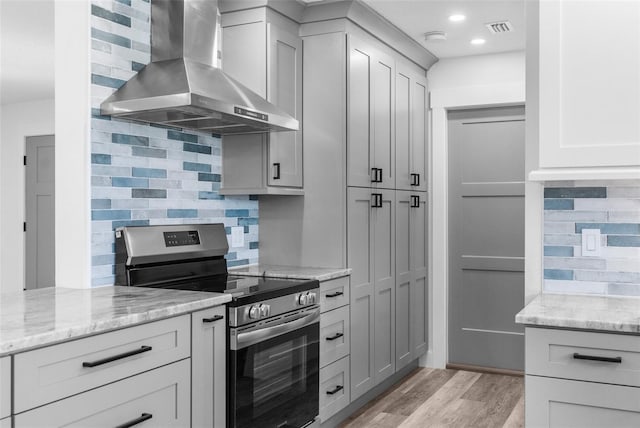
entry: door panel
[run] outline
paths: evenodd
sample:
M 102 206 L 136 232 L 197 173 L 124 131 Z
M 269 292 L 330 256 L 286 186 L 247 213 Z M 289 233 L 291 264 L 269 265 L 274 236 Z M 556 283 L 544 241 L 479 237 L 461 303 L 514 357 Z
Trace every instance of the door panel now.
M 456 363 L 519 370 L 524 369 L 524 345 L 523 328 L 514 322 L 515 315 L 524 305 L 524 107 L 511 107 L 456 112 L 449 113 L 449 211 L 450 215 L 449 238 L 450 245 L 449 304 L 449 363 Z
M 412 190 L 427 191 L 427 113 L 428 109 L 427 102 L 427 82 L 423 75 L 419 77 L 414 77 L 411 88 L 411 102 L 412 106 L 411 115 L 411 126 L 412 130 L 411 147 L 411 157 L 412 167 L 410 172 L 418 175 L 419 186 L 412 186 Z
M 27 225 L 26 236 L 26 254 L 25 285 L 27 289 L 50 287 L 55 285 L 55 143 L 55 136 L 39 136 L 37 137 L 27 137 L 26 142 L 27 165 L 26 170 L 26 221 Z
M 428 345 L 427 340 L 427 313 L 428 303 L 427 299 L 428 295 L 427 282 L 427 248 L 428 244 L 427 227 L 427 206 L 426 193 L 412 193 L 419 198 L 419 203 L 417 207 L 411 208 L 411 236 L 410 234 L 412 282 L 410 299 L 411 301 L 411 326 L 412 336 L 411 338 L 412 360 L 424 354 L 427 350 Z
M 396 97 L 395 114 L 396 122 L 395 127 L 396 135 L 395 139 L 396 149 L 396 189 L 411 190 L 411 183 L 410 176 L 412 167 L 411 152 L 411 139 L 412 135 L 411 112 L 411 87 L 412 83 L 410 77 L 399 68 L 396 74 Z
M 300 121 L 300 130 L 295 132 L 277 132 L 269 134 L 269 163 L 272 169 L 269 173 L 268 178 L 269 185 L 278 186 L 302 187 L 303 183 L 302 164 L 302 80 L 300 74 L 302 70 L 302 40 L 298 37 L 281 30 L 271 24 L 267 24 L 269 37 L 269 54 L 268 58 L 271 63 L 267 66 L 269 84 L 268 89 L 268 100 L 295 118 Z M 278 164 L 277 168 L 274 164 Z
M 413 308 L 411 303 L 412 271 L 412 262 L 410 258 L 412 254 L 411 239 L 412 208 L 410 208 L 411 192 L 396 191 L 396 198 L 396 365 L 397 369 L 403 367 L 412 360 L 411 343 L 411 335 Z
M 354 37 L 348 35 L 348 87 L 347 108 L 348 138 L 347 151 L 348 177 L 347 182 L 348 186 L 359 186 L 364 187 L 371 186 L 371 177 L 372 160 L 370 156 L 370 140 L 372 135 L 371 122 L 371 101 L 370 96 L 372 83 L 372 67 L 373 59 L 369 48 Z
M 378 183 L 375 187 L 391 189 L 395 188 L 395 142 L 394 127 L 395 123 L 394 110 L 395 95 L 394 91 L 395 67 L 393 58 L 387 57 L 379 53 L 374 57 L 373 68 L 373 138 L 370 149 L 373 154 L 372 167 L 382 168 L 382 183 Z
M 371 388 L 374 383 L 374 336 L 374 283 L 370 252 L 373 248 L 371 194 L 370 189 L 356 188 L 348 188 L 348 203 L 347 207 L 348 223 L 348 266 L 352 269 L 350 299 L 351 321 L 351 387 L 352 399 L 359 397 Z

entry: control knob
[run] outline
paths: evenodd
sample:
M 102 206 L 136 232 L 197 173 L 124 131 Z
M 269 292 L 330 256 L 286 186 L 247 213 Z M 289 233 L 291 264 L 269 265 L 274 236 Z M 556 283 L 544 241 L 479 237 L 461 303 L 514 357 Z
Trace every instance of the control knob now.
M 301 305 L 307 305 L 308 303 L 308 296 L 305 294 L 300 294 L 298 297 L 298 303 Z
M 311 304 L 315 304 L 316 302 L 316 293 L 312 292 L 310 292 L 307 294 L 308 298 L 308 303 Z
M 260 308 L 257 306 L 251 306 L 248 314 L 250 319 L 258 319 L 260 316 L 260 312 L 261 314 Z
M 270 305 L 262 304 L 261 304 L 259 308 L 260 310 L 260 317 L 268 317 L 270 314 Z

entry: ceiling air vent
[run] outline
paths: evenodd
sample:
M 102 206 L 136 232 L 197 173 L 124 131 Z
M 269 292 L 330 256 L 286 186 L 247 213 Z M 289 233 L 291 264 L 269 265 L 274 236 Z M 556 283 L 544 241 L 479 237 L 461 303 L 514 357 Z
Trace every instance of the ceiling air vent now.
M 486 26 L 491 33 L 494 34 L 499 34 L 511 32 L 513 31 L 513 25 L 508 21 L 498 21 L 500 22 L 495 22 L 486 24 Z

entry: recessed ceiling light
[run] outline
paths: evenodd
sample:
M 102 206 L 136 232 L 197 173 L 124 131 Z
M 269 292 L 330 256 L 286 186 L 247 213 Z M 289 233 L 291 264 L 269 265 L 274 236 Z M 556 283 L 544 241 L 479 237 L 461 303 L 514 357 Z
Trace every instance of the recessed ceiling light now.
M 452 22 L 460 22 L 465 20 L 466 18 L 466 16 L 461 14 L 452 14 L 454 15 L 450 15 L 448 19 Z
M 486 40 L 481 38 L 476 38 L 474 39 L 473 39 L 469 42 L 473 45 L 481 45 L 485 44 Z
M 433 32 L 428 32 L 424 34 L 425 41 L 442 41 L 446 40 L 446 33 L 442 31 L 431 31 Z

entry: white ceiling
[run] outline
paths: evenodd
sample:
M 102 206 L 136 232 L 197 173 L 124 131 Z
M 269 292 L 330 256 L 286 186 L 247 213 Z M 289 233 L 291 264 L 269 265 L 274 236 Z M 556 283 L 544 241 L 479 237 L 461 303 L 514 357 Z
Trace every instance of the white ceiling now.
M 8 104 L 29 101 L 54 97 L 54 13 L 53 0 L 0 0 L 0 40 L 1 44 L 0 73 L 0 104 Z
M 362 0 L 367 4 L 439 58 L 446 58 L 504 52 L 525 49 L 525 0 Z M 514 32 L 505 34 L 491 34 L 484 24 L 507 19 L 513 24 Z M 447 41 L 424 41 L 424 33 L 432 31 L 443 31 L 447 33 Z M 453 14 L 462 14 L 466 16 L 466 20 L 462 22 L 449 22 L 448 17 Z M 486 40 L 485 45 L 476 46 L 469 44 L 472 38 L 482 38 Z

